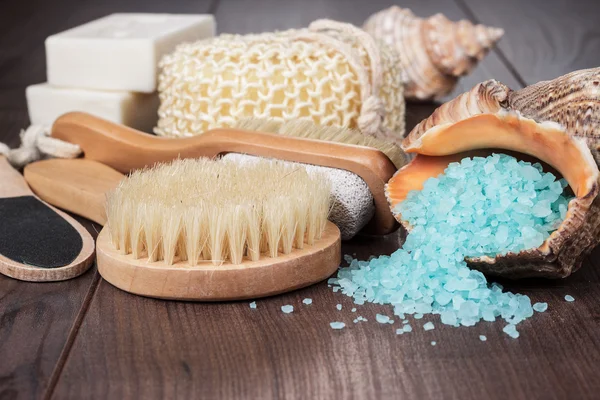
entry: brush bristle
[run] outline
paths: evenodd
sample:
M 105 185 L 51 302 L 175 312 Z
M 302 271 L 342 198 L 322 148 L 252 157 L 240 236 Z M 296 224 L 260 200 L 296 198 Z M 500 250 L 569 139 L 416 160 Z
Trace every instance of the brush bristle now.
M 381 140 L 374 137 L 362 135 L 358 130 L 341 127 L 318 125 L 311 121 L 305 119 L 291 120 L 284 122 L 278 122 L 273 120 L 265 119 L 247 118 L 237 122 L 235 127 L 239 129 L 261 132 L 273 133 L 302 138 L 315 139 L 339 143 L 357 145 L 374 148 L 380 151 L 386 155 L 398 169 L 405 165 L 409 159 L 399 146 L 394 143 Z
M 121 254 L 132 254 L 135 259 L 146 258 L 151 262 L 162 261 L 169 266 L 181 260 L 192 266 L 209 261 L 216 265 L 228 262 L 238 265 L 245 260 L 255 261 L 265 257 L 277 257 L 280 253 L 289 254 L 295 248 L 302 248 L 305 243 L 312 244 L 319 239 L 325 228 L 330 205 L 330 183 L 323 173 L 308 174 L 303 167 L 291 166 L 278 161 L 264 160 L 252 165 L 241 165 L 225 160 L 203 159 L 178 160 L 133 173 L 108 196 L 107 207 L 108 227 L 113 245 Z

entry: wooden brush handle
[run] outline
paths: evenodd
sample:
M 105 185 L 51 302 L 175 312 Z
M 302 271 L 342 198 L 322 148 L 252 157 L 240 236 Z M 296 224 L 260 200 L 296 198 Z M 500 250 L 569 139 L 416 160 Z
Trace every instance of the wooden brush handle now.
M 105 205 L 107 192 L 114 189 L 125 176 L 117 171 L 103 164 L 91 160 L 83 159 L 68 160 L 60 159 L 50 159 L 31 163 L 24 168 L 24 178 L 36 195 L 48 203 L 91 220 L 101 225 L 106 224 L 106 214 Z
M 378 150 L 366 147 L 272 134 L 231 129 L 216 129 L 194 137 L 173 139 L 154 136 L 80 112 L 67 113 L 55 121 L 52 130 L 53 137 L 79 145 L 83 150 L 85 158 L 100 162 L 124 173 L 160 162 L 170 161 L 177 158 L 215 157 L 227 153 L 238 153 L 347 170 L 359 176 L 365 181 L 374 197 L 375 207 L 375 215 L 366 228 L 369 233 L 385 234 L 395 230 L 397 224 L 390 211 L 384 192 L 384 185 L 393 175 L 396 169 L 387 156 Z

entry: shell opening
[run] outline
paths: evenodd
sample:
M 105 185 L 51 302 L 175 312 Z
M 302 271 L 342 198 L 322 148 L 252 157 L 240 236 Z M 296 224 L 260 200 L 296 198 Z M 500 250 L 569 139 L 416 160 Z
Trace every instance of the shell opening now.
M 576 196 L 580 198 L 585 196 L 591 191 L 598 180 L 599 172 L 590 151 L 582 140 L 570 136 L 556 124 L 541 123 L 522 117 L 516 113 L 502 113 L 498 114 L 481 114 L 455 123 L 436 126 L 430 129 L 417 139 L 403 146 L 407 153 L 419 153 L 418 157 L 396 174 L 388 186 L 392 187 L 395 193 L 388 193 L 388 197 L 394 200 L 392 206 L 402 201 L 410 190 L 420 190 L 427 179 L 441 174 L 450 162 L 458 161 L 466 156 L 479 155 L 475 153 L 463 154 L 474 150 L 491 149 L 500 149 L 518 152 L 535 157 L 553 167 L 566 179 Z M 396 185 L 389 185 L 396 181 Z

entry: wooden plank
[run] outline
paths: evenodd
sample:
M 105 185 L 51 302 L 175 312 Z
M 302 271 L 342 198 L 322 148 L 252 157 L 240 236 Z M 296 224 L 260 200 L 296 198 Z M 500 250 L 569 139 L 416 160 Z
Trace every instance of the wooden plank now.
M 22 128 L 25 127 L 28 122 L 27 112 L 23 110 L 4 110 L 0 109 L 0 141 L 6 144 L 10 147 L 17 147 L 20 143 L 19 133 Z M 4 98 L 4 91 L 0 91 L 0 103 Z
M 74 336 L 73 328 L 89 290 L 94 287 L 98 280 L 95 267 L 79 278 L 68 281 L 52 283 L 26 283 L 0 275 L 0 360 L 0 398 L 41 398 L 51 380 L 52 375 L 71 334 Z
M 0 398 L 41 398 L 50 383 L 57 364 L 75 334 L 74 326 L 78 318 L 82 318 L 85 310 L 82 310 L 89 292 L 95 287 L 99 279 L 95 267 L 80 277 L 72 280 L 52 283 L 31 283 L 19 281 L 0 275 L 0 360 Z
M 527 281 L 506 285 L 513 290 L 530 295 L 533 301 L 549 301 L 550 309 L 520 325 L 521 337 L 515 340 L 502 333 L 503 323 L 483 323 L 473 328 L 454 328 L 441 325 L 436 317 L 412 322 L 414 333 L 396 336 L 394 331 L 398 325 L 380 325 L 375 322 L 375 313 L 391 314 L 390 306 L 359 305 L 356 314 L 349 311 L 354 306 L 348 297 L 332 291 L 323 284 L 285 295 L 257 301 L 258 308 L 252 311 L 246 302 L 211 304 L 160 301 L 129 295 L 102 281 L 55 392 L 55 398 L 66 399 L 90 396 L 106 398 L 259 398 L 541 398 L 593 398 L 600 386 L 595 376 L 600 342 L 596 333 L 600 327 L 600 311 L 597 305 L 599 270 L 588 267 L 564 281 Z M 382 241 L 371 238 L 361 238 L 345 244 L 345 251 L 356 253 L 360 258 L 393 252 L 398 244 L 397 236 L 391 235 Z M 329 321 L 344 321 L 349 326 L 343 331 L 331 331 Z M 429 320 L 435 321 L 436 330 L 423 333 L 422 324 Z M 295 312 L 288 315 L 281 313 L 280 306 L 294 304 Z M 359 314 L 370 321 L 355 325 L 351 322 Z M 562 299 L 565 294 L 572 294 L 577 301 L 569 304 Z M 300 302 L 307 297 L 313 298 L 314 304 L 306 307 Z M 487 343 L 477 339 L 481 333 L 488 337 Z M 341 312 L 335 308 L 338 303 L 344 305 Z
M 480 19 L 505 29 L 505 36 L 499 45 L 500 50 L 528 84 L 553 78 L 575 70 L 600 66 L 600 26 L 592 16 L 600 14 L 600 1 L 531 0 L 527 1 L 509 0 L 500 2 L 471 0 L 456 0 L 461 4 L 466 5 L 466 9 L 472 11 L 474 18 Z

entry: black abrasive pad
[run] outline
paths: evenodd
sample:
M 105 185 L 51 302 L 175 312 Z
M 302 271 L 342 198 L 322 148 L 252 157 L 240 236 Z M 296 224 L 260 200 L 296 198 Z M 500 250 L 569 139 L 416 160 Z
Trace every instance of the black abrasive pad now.
M 54 211 L 33 196 L 25 196 L 10 198 L 0 198 L 0 254 L 16 262 L 42 268 L 53 268 L 65 266 L 71 264 L 81 252 L 83 244 L 81 236 L 76 229 Z

